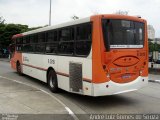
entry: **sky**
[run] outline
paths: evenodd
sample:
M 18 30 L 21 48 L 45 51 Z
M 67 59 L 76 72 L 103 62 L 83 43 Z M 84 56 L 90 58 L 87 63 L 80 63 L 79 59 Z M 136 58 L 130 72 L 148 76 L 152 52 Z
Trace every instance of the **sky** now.
M 88 17 L 88 16 L 96 14 L 112 14 L 120 10 L 124 11 L 128 11 L 129 15 L 137 16 L 138 15 L 147 20 L 148 24 L 152 25 L 155 29 L 156 33 L 156 37 L 160 37 L 160 13 L 159 15 L 160 7 L 160 0 L 52 0 L 52 25 L 54 25 L 73 20 L 70 18 L 74 15 L 78 16 L 80 18 Z M 49 6 L 50 0 L 0 0 L 0 16 L 4 16 L 3 17 L 6 21 L 4 22 L 9 23 L 22 24 L 29 25 L 29 27 L 45 26 L 45 25 L 49 24 Z

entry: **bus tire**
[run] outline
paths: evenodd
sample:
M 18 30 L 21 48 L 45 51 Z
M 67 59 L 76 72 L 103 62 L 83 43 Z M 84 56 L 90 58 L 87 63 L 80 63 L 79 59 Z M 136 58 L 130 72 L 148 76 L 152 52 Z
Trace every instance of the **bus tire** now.
M 57 79 L 57 76 L 54 70 L 50 70 L 47 77 L 48 84 L 49 88 L 51 91 L 51 92 L 56 93 L 59 91 Z
M 20 75 L 24 74 L 22 72 L 21 65 L 18 61 L 16 66 L 17 68 L 17 73 Z

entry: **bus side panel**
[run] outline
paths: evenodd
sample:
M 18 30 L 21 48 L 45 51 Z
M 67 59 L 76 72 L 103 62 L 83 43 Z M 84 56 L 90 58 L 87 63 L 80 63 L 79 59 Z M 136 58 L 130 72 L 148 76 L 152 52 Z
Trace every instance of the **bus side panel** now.
M 83 78 L 82 82 L 83 86 L 82 90 L 84 92 L 79 94 L 86 94 L 90 95 L 92 93 L 87 91 L 91 91 L 92 74 L 92 59 L 88 58 L 75 57 L 71 57 L 59 56 L 58 59 L 58 72 L 57 70 L 58 78 L 58 87 L 67 91 L 73 92 L 70 89 L 70 63 L 74 63 L 81 64 L 82 66 L 82 80 Z M 89 80 L 87 81 L 91 84 L 90 85 L 89 87 L 88 84 L 83 84 L 85 80 Z M 84 89 L 87 87 L 89 89 Z
M 93 67 L 93 83 L 99 84 L 97 83 L 104 83 L 104 82 L 108 81 L 107 76 L 105 73 L 104 68 L 103 70 L 102 57 L 102 51 L 104 51 L 103 48 L 101 41 L 102 41 L 102 35 L 101 18 L 99 17 L 93 17 L 91 18 L 93 22 L 93 23 L 92 44 L 92 49 L 93 53 L 92 51 Z
M 49 55 L 34 54 L 30 54 L 24 53 L 23 56 L 24 60 L 23 58 L 23 73 L 35 78 L 36 78 L 44 82 L 47 82 L 47 71 L 49 67 L 51 67 L 56 70 L 57 68 L 57 57 L 56 57 Z
M 16 65 L 19 60 L 20 64 L 22 63 L 22 53 L 16 52 L 12 55 L 14 56 L 11 58 L 11 66 L 15 71 L 17 69 Z
M 149 54 L 149 50 L 148 43 L 148 38 L 147 25 L 147 21 L 145 21 L 145 49 L 147 52 L 145 53 L 147 54 L 146 57 L 145 65 L 146 63 L 143 74 L 142 75 L 142 76 L 147 77 L 148 77 L 149 72 L 148 69 L 149 65 L 148 67 L 149 63 L 149 59 L 148 61 L 149 57 L 148 58 Z

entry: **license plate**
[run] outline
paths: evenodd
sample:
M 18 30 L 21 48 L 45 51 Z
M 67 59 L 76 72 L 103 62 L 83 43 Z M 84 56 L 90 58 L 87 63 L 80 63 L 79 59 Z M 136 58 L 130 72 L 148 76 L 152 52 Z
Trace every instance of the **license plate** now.
M 126 74 L 122 76 L 123 79 L 127 79 L 131 78 L 131 74 Z

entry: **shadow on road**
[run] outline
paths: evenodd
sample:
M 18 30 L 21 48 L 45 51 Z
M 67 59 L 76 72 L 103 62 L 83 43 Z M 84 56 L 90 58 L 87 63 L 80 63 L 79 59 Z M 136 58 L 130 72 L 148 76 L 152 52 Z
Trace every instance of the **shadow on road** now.
M 92 106 L 92 105 L 96 107 L 96 108 L 98 107 L 102 107 L 106 106 L 108 107 L 112 106 L 110 107 L 121 105 L 127 105 L 135 103 L 135 100 L 132 99 L 124 96 L 122 95 L 105 96 L 99 97 L 94 97 L 79 95 L 70 93 L 63 91 L 63 92 L 59 94 L 63 95 L 66 99 L 67 98 L 71 99 L 75 101 L 75 100 L 81 102 L 83 104 L 89 105 Z
M 109 96 L 97 97 L 93 97 L 80 95 L 67 92 L 63 90 L 59 90 L 61 91 L 57 94 L 51 93 L 52 94 L 65 103 L 67 101 L 72 102 L 70 103 L 74 104 L 79 107 L 83 110 L 88 113 L 97 113 L 97 111 L 101 113 L 106 113 L 106 110 L 108 114 L 113 112 L 114 111 L 118 113 L 121 113 L 121 108 L 122 106 L 127 109 L 127 107 L 131 107 L 137 104 L 138 102 L 139 101 L 135 98 L 130 96 L 129 93 L 125 93 L 125 94 Z M 24 78 L 25 78 L 25 82 L 30 84 L 34 84 L 39 86 L 43 89 L 48 90 L 48 88 L 47 84 L 38 80 L 33 78 L 26 75 L 21 76 Z M 13 74 L 17 74 L 16 72 Z M 105 112 L 104 110 L 105 108 Z M 132 112 L 134 112 L 133 110 Z M 135 111 L 136 113 L 136 110 Z M 123 114 L 123 111 L 122 112 Z

